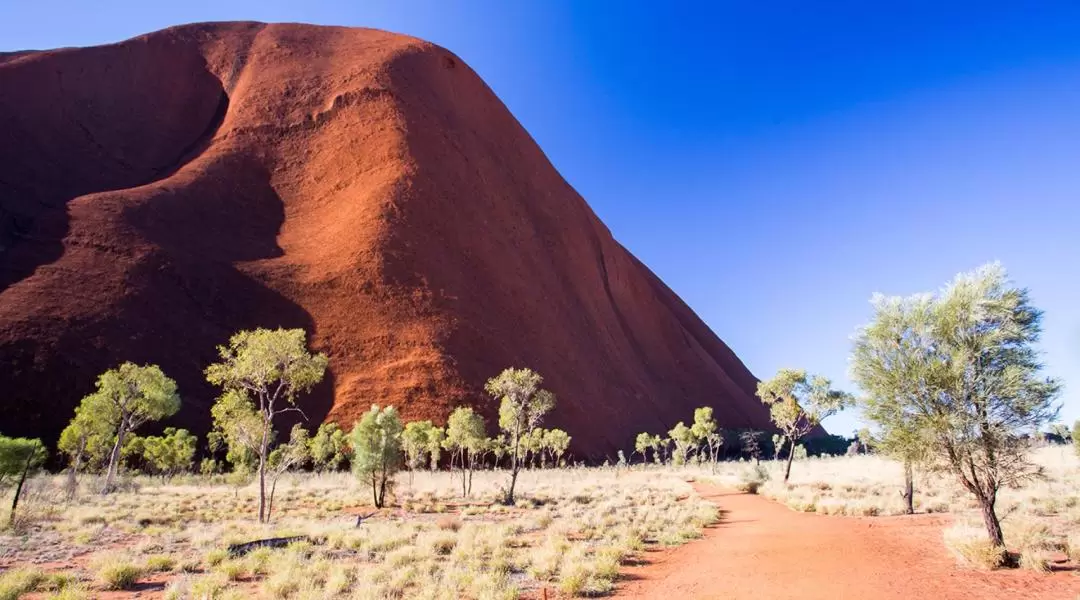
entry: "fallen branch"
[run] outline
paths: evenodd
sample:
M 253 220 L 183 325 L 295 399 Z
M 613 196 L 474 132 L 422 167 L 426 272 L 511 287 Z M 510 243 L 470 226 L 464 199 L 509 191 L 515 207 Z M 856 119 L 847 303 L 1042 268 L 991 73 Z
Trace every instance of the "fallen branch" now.
M 379 511 L 374 511 L 365 515 L 357 515 L 357 519 L 355 527 L 359 528 L 363 522 L 365 520 L 370 517 L 375 515 Z
M 228 547 L 228 553 L 230 557 L 238 557 L 243 556 L 258 548 L 266 547 L 271 548 L 283 548 L 298 542 L 311 542 L 309 536 L 294 536 L 292 537 L 282 537 L 259 540 L 238 544 L 233 544 Z

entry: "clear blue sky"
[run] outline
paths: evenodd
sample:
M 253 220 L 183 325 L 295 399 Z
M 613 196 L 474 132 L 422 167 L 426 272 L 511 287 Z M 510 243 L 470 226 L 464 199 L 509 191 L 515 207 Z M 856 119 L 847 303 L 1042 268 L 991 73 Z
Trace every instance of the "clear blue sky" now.
M 179 2 L 0 0 L 0 50 L 97 44 L 191 21 L 245 19 L 379 27 L 422 37 L 452 49 L 482 75 L 619 239 L 682 296 L 760 377 L 784 366 L 806 367 L 845 384 L 850 335 L 868 316 L 871 293 L 905 294 L 936 289 L 959 271 L 999 259 L 1046 313 L 1043 348 L 1049 373 L 1066 380 L 1063 419 L 1080 419 L 1080 2 L 714 2 L 669 9 L 663 2 L 514 2 L 199 0 Z M 856 415 L 844 414 L 826 423 L 836 433 L 850 433 L 857 425 Z

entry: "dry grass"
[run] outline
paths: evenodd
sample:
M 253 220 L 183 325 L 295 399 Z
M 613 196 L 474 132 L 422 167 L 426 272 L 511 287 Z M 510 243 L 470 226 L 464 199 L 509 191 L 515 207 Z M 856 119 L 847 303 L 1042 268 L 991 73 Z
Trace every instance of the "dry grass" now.
M 399 476 L 392 505 L 355 527 L 356 515 L 372 513 L 369 491 L 347 474 L 299 474 L 279 481 L 273 522 L 265 526 L 255 522 L 256 488 L 223 479 L 192 478 L 167 484 L 141 477 L 123 491 L 104 498 L 91 492 L 96 482 L 88 481 L 77 500 L 34 524 L 34 536 L 0 538 L 0 546 L 13 542 L 0 567 L 46 561 L 70 564 L 66 598 L 92 597 L 96 591 L 129 589 L 143 578 L 167 579 L 165 598 L 445 598 L 513 598 L 545 587 L 571 597 L 605 594 L 616 586 L 621 565 L 649 545 L 680 544 L 699 537 L 704 526 L 718 518 L 714 508 L 698 498 L 680 474 L 669 471 L 646 472 L 609 469 L 567 469 L 524 472 L 519 480 L 520 500 L 513 508 L 495 502 L 508 476 L 503 472 L 476 472 L 471 498 L 460 498 L 460 480 L 448 473 L 416 473 L 410 486 L 406 475 Z M 304 535 L 314 541 L 283 549 L 260 548 L 241 558 L 231 558 L 225 550 L 229 544 L 263 538 Z M 8 571 L 0 581 L 0 589 L 20 589 L 45 590 L 30 572 Z M 39 478 L 40 489 L 62 485 L 62 478 Z M 50 554 L 56 547 L 68 548 L 62 558 Z

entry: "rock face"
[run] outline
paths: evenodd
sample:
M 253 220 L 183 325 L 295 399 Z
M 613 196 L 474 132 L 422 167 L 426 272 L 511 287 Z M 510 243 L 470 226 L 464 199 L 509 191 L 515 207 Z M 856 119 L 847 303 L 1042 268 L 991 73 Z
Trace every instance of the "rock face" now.
M 0 55 L 0 403 L 0 432 L 55 437 L 98 373 L 125 360 L 156 363 L 179 382 L 185 407 L 171 423 L 204 432 L 215 393 L 201 373 L 233 331 L 260 326 L 306 327 L 313 347 L 330 355 L 332 373 L 303 403 L 309 417 L 350 423 L 372 403 L 393 403 L 409 418 L 444 419 L 457 404 L 477 405 L 494 428 L 497 404 L 482 393 L 483 381 L 508 366 L 528 366 L 542 373 L 560 401 L 549 422 L 570 431 L 578 456 L 601 456 L 630 446 L 637 431 L 664 431 L 702 405 L 712 405 L 722 426 L 769 429 L 767 412 L 754 397 L 755 377 L 676 295 L 619 244 L 482 80 L 451 52 L 420 40 L 375 30 L 250 23 L 184 25 L 108 46 Z

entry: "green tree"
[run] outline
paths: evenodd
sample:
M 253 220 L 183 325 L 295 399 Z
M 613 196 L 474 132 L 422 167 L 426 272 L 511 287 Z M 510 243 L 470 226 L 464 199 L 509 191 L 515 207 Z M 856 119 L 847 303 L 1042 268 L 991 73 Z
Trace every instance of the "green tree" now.
M 413 472 L 430 462 L 431 432 L 436 428 L 430 420 L 409 422 L 405 425 L 402 437 L 402 445 L 405 453 L 407 466 L 410 470 L 410 485 L 412 484 Z
M 674 441 L 670 436 L 661 438 L 658 434 L 655 439 L 656 445 L 654 450 L 659 457 L 659 464 L 665 464 L 668 462 L 673 460 L 673 456 L 669 452 Z
M 179 472 L 190 471 L 193 466 L 197 442 L 197 437 L 185 429 L 166 428 L 161 436 L 149 436 L 141 438 L 141 456 L 146 465 L 165 478 L 170 478 Z
M 1080 420 L 1076 420 L 1074 424 L 1071 435 L 1075 452 L 1080 455 Z
M 227 405 L 219 412 L 224 421 L 219 423 L 215 414 L 215 426 L 223 435 L 227 432 L 238 433 L 228 419 L 234 416 L 244 420 L 244 434 L 234 436 L 233 441 L 256 453 L 258 458 L 259 500 L 259 521 L 266 522 L 266 474 L 271 442 L 274 436 L 273 419 L 283 412 L 296 411 L 306 418 L 296 401 L 300 394 L 308 391 L 323 379 L 328 362 L 324 354 L 309 354 L 306 345 L 306 335 L 303 329 L 281 329 L 271 330 L 259 328 L 253 331 L 241 331 L 232 336 L 228 345 L 217 347 L 221 362 L 210 365 L 206 370 L 207 381 L 224 389 L 218 402 Z M 248 438 L 252 411 L 259 417 L 261 424 L 257 442 Z
M 290 438 L 287 443 L 278 445 L 268 456 L 267 465 L 271 481 L 271 487 L 268 500 L 266 515 L 267 523 L 271 518 L 276 487 L 276 483 L 285 472 L 302 467 L 311 460 L 310 444 L 311 438 L 309 432 L 301 424 L 295 424 L 290 433 Z
M 438 465 L 441 457 L 441 452 L 446 435 L 445 429 L 440 427 L 433 427 L 428 433 L 428 446 L 427 450 L 430 458 L 430 470 L 434 472 L 438 469 Z
M 81 406 L 76 408 L 76 415 L 61 433 L 57 443 L 58 450 L 69 458 L 67 489 L 68 498 L 73 498 L 77 491 L 77 474 L 89 465 L 99 466 L 110 452 L 112 432 L 110 426 L 104 420 L 92 418 L 91 413 L 82 410 Z
M 694 422 L 690 429 L 695 441 L 699 446 L 704 443 L 707 448 L 708 457 L 714 471 L 719 451 L 723 443 L 723 439 L 718 430 L 718 425 L 713 416 L 713 407 L 700 407 L 695 410 L 694 417 Z
M 210 449 L 215 452 L 224 445 L 226 451 L 226 460 L 232 467 L 235 473 L 246 474 L 256 470 L 262 441 L 264 424 L 262 416 L 244 394 L 227 390 L 215 403 L 211 408 L 213 428 L 208 437 Z M 272 441 L 273 433 L 267 443 Z
M 544 429 L 538 427 L 531 430 L 523 440 L 523 447 L 525 451 L 525 463 L 527 467 L 530 463 L 530 456 L 532 460 L 532 468 L 539 468 L 543 453 L 544 447 Z
M 476 461 L 483 452 L 487 440 L 484 419 L 470 407 L 464 406 L 458 406 L 451 414 L 448 419 L 443 447 L 451 452 L 451 470 L 456 456 L 462 470 L 462 490 L 463 496 L 468 496 L 471 492 L 472 475 L 475 468 Z
M 503 458 L 508 452 L 507 442 L 505 434 L 500 434 L 489 440 L 489 447 L 494 459 L 494 463 L 493 468 L 499 468 Z
M 680 421 L 668 432 L 670 439 L 674 442 L 675 448 L 671 458 L 674 465 L 679 466 L 686 464 L 689 457 L 689 452 L 693 448 L 695 439 L 691 429 Z
M 0 435 L 0 485 L 17 478 L 16 486 L 9 516 L 9 525 L 14 527 L 17 508 L 26 479 L 43 464 L 47 456 L 46 448 L 39 439 L 17 438 L 12 438 Z
M 328 422 L 320 425 L 315 435 L 310 438 L 309 447 L 312 463 L 317 471 L 322 472 L 329 470 L 333 471 L 341 469 L 347 460 L 348 456 L 348 443 L 346 433 L 335 422 Z
M 511 462 L 511 479 L 503 499 L 506 504 L 513 504 L 516 484 L 523 458 L 522 441 L 531 431 L 540 425 L 545 414 L 554 408 L 556 401 L 554 394 L 540 388 L 543 381 L 543 377 L 527 368 L 518 369 L 508 368 L 486 383 L 485 389 L 494 398 L 500 401 L 499 418 L 500 429 L 506 434 Z
M 1042 366 L 1034 346 L 1040 336 L 1041 312 L 1030 304 L 1027 290 L 1013 286 L 1001 265 L 991 264 L 958 276 L 938 294 L 923 294 L 905 298 L 874 296 L 874 319 L 856 334 L 851 365 L 852 378 L 865 392 L 864 405 L 869 406 L 886 430 L 914 432 L 917 442 L 926 444 L 928 469 L 953 473 L 978 502 L 991 543 L 1003 548 L 1003 535 L 995 507 L 998 490 L 1003 486 L 1017 486 L 1039 474 L 1039 469 L 1029 461 L 1027 437 L 1056 416 L 1054 401 L 1061 389 L 1057 381 L 1039 376 Z
M 95 426 L 107 429 L 112 439 L 112 449 L 109 455 L 107 472 L 102 494 L 112 491 L 126 438 L 132 432 L 148 422 L 157 421 L 173 415 L 179 410 L 180 404 L 176 383 L 168 377 L 155 365 L 140 366 L 126 361 L 116 369 L 110 369 L 98 377 L 95 392 L 84 398 L 76 412 L 84 418 L 94 422 Z
M 391 405 L 381 409 L 377 404 L 370 408 L 355 425 L 349 437 L 353 453 L 353 470 L 357 477 L 370 483 L 376 508 L 383 508 L 388 487 L 394 475 L 401 467 L 403 459 L 402 444 L 402 435 L 404 428 L 396 410 Z
M 545 430 L 543 436 L 543 444 L 544 450 L 552 464 L 557 467 L 563 456 L 569 448 L 572 438 L 567 432 L 557 428 L 555 429 Z
M 652 446 L 652 435 L 646 432 L 637 433 L 635 440 L 634 452 L 641 455 L 643 462 L 647 460 L 647 452 Z
M 773 379 L 759 383 L 757 393 L 762 402 L 769 407 L 771 420 L 783 434 L 786 440 L 791 445 L 786 465 L 784 483 L 788 481 L 797 443 L 811 431 L 820 424 L 821 420 L 834 414 L 851 403 L 851 395 L 832 389 L 830 380 L 820 376 L 808 376 L 805 370 L 781 369 Z

